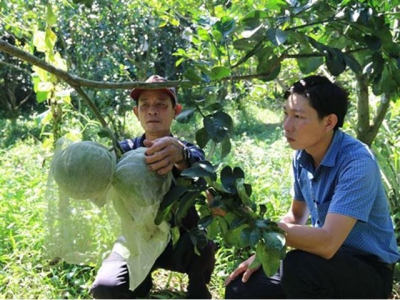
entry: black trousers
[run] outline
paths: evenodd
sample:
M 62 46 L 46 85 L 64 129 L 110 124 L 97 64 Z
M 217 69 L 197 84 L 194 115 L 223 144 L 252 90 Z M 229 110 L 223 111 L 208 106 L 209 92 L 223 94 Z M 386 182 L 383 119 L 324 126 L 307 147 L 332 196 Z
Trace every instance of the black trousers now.
M 340 298 L 354 299 L 359 298 L 380 299 L 386 299 L 391 295 L 393 280 L 393 266 L 379 262 L 374 256 L 356 255 L 339 251 L 333 258 L 328 260 L 310 253 L 298 250 L 294 250 L 287 253 L 277 273 L 271 277 L 267 277 L 261 268 L 251 276 L 247 283 L 242 283 L 240 275 L 227 286 L 225 292 L 225 298 L 229 299 L 292 298 L 301 298 L 305 299 L 314 298 L 323 298 L 327 299 Z
M 98 272 L 90 291 L 94 298 L 104 299 L 143 298 L 149 293 L 153 285 L 151 273 L 158 268 L 184 273 L 188 275 L 188 281 L 187 298 L 211 299 L 211 295 L 208 289 L 207 285 L 210 281 L 215 263 L 215 246 L 213 242 L 209 241 L 207 246 L 200 250 L 200 256 L 194 252 L 194 246 L 186 230 L 180 229 L 180 237 L 175 246 L 170 242 L 153 266 L 151 271 L 140 285 L 133 291 L 129 290 L 129 276 L 127 264 L 119 254 L 112 252 L 107 259 L 104 260 Z M 188 227 L 197 226 L 197 222 L 198 216 L 195 210 L 191 209 L 184 221 Z

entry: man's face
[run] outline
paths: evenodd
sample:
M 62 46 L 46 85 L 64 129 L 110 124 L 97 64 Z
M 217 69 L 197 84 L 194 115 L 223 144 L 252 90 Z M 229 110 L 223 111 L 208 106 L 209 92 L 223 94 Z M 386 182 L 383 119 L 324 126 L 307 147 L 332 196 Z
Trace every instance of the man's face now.
M 309 100 L 305 97 L 295 93 L 289 96 L 284 106 L 284 112 L 285 114 L 283 122 L 283 127 L 285 136 L 291 148 L 295 150 L 305 150 L 312 155 L 316 153 L 320 154 L 321 150 L 325 151 L 330 142 L 331 137 L 333 132 L 332 127 L 335 117 L 335 115 L 330 115 L 323 118 L 322 120 L 318 118 L 318 115 L 316 110 L 310 106 Z
M 156 138 L 166 136 L 170 134 L 170 130 L 171 124 L 175 116 L 179 114 L 181 110 L 181 106 L 178 103 L 174 108 L 170 95 L 162 90 L 145 90 L 140 95 L 138 101 L 138 105 L 134 107 L 134 112 L 141 124 L 141 125 L 145 131 L 147 138 Z

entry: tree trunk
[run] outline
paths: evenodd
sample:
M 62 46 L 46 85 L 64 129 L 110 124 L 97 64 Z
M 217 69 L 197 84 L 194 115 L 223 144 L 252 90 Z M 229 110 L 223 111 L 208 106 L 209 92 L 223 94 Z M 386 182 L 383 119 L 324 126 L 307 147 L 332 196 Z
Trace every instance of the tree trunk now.
M 390 104 L 390 100 L 391 96 L 387 94 L 382 94 L 380 103 L 375 116 L 374 117 L 372 123 L 370 121 L 370 111 L 368 83 L 367 75 L 358 75 L 357 73 L 356 77 L 358 85 L 357 96 L 357 108 L 358 118 L 356 130 L 357 138 L 369 146 L 371 145 L 375 138 L 386 114 Z

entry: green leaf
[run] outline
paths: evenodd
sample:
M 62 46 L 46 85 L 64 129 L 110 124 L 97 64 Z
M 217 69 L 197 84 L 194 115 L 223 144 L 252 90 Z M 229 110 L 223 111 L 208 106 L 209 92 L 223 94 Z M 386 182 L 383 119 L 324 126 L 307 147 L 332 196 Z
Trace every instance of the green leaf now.
M 179 202 L 179 205 L 175 217 L 176 225 L 181 225 L 181 220 L 186 217 L 188 209 L 194 205 L 195 205 L 197 199 L 195 197 L 199 195 L 199 191 L 187 191 L 181 198 Z
M 47 100 L 49 96 L 49 93 L 47 92 L 36 92 L 36 101 L 39 103 L 41 103 Z
M 257 73 L 265 75 L 261 78 L 265 81 L 270 81 L 275 79 L 279 75 L 281 68 L 281 64 L 278 58 L 274 55 L 269 59 L 265 57 L 261 61 L 259 58 L 259 63 L 257 67 Z
M 222 140 L 221 145 L 221 157 L 220 155 L 221 160 L 227 156 L 230 153 L 231 149 L 231 144 L 229 136 L 228 135 Z
M 175 227 L 172 227 L 170 231 L 171 233 L 171 237 L 173 244 L 173 246 L 174 244 L 175 246 L 178 241 L 180 236 L 180 231 L 178 226 L 173 226 Z
M 160 204 L 159 210 L 163 210 L 172 205 L 174 201 L 180 198 L 188 189 L 187 187 L 179 185 L 173 185 L 167 193 L 165 194 L 163 199 L 161 203 Z
M 164 210 L 158 210 L 157 213 L 156 217 L 154 221 L 154 222 L 156 225 L 160 225 L 163 221 L 165 221 L 169 222 L 172 217 L 171 209 L 172 207 L 171 205 L 170 207 Z
M 223 187 L 227 192 L 234 193 L 236 192 L 235 183 L 235 182 L 237 178 L 234 176 L 232 168 L 229 166 L 225 166 L 221 171 L 220 175 L 220 179 Z
M 212 222 L 207 227 L 207 235 L 209 239 L 213 240 L 217 238 L 221 231 L 220 232 L 220 227 L 219 222 L 217 218 L 213 216 L 211 216 L 212 218 Z
M 373 91 L 374 95 L 380 95 L 383 93 L 387 93 L 389 94 L 395 92 L 399 90 L 399 87 L 396 81 L 387 67 L 385 67 L 381 74 L 381 76 L 378 76 L 375 81 L 374 79 L 373 86 Z
M 260 261 L 258 256 L 256 255 L 253 261 L 249 266 L 250 270 L 251 269 L 259 268 L 261 265 L 261 261 Z
M 270 219 L 258 219 L 257 221 L 256 219 L 255 225 L 259 228 L 265 231 L 269 231 L 277 229 L 277 223 L 269 220 Z
M 201 76 L 196 73 L 194 69 L 189 69 L 185 71 L 183 75 L 186 79 L 194 83 L 199 83 L 203 81 Z
M 282 30 L 278 28 L 271 28 L 267 30 L 267 38 L 276 46 L 278 46 L 286 42 L 287 38 L 287 34 Z
M 204 127 L 206 130 L 208 135 L 211 139 L 217 143 L 221 142 L 229 132 L 231 132 L 233 128 L 233 121 L 229 115 L 221 111 L 217 111 L 216 113 L 207 116 L 203 119 Z
M 208 215 L 202 218 L 198 221 L 198 225 L 202 227 L 203 228 L 207 228 L 213 223 L 214 219 L 215 218 L 211 215 Z
M 218 221 L 219 226 L 221 234 L 224 236 L 228 232 L 228 228 L 229 228 L 228 224 L 224 217 L 218 215 L 218 216 L 215 217 Z
M 234 31 L 236 23 L 234 18 L 233 18 L 229 16 L 223 16 L 220 21 L 216 22 L 215 26 L 222 35 L 224 39 L 228 36 Z
M 250 237 L 252 230 L 253 229 L 249 226 L 245 226 L 247 227 L 244 227 L 240 235 L 240 237 L 244 245 L 250 245 Z
M 275 79 L 279 73 L 280 72 L 281 64 L 277 56 L 275 55 L 269 56 L 271 49 L 264 48 L 260 55 L 258 55 L 258 59 L 259 63 L 257 67 L 257 72 L 260 74 L 264 74 L 263 80 L 269 81 Z
M 328 48 L 327 46 L 323 44 L 318 42 L 312 38 L 311 37 L 307 37 L 308 40 L 313 47 L 321 53 L 325 55 L 326 55 L 327 48 Z
M 381 76 L 379 75 L 383 72 L 385 64 L 385 61 L 380 53 L 376 52 L 372 55 L 372 60 L 373 60 L 372 64 L 372 68 L 371 73 L 372 77 Z
M 93 0 L 73 0 L 74 3 L 80 4 L 84 4 L 87 8 L 91 8 L 91 7 L 93 4 Z
M 343 54 L 339 49 L 333 48 L 329 48 L 328 46 L 327 51 L 328 55 L 326 55 L 326 65 L 330 73 L 334 76 L 338 76 L 345 71 L 346 67 L 346 65 Z
M 46 35 L 45 32 L 39 30 L 34 32 L 33 41 L 34 46 L 35 46 L 37 51 L 42 52 L 46 52 L 47 48 L 46 46 L 45 39 Z
M 250 236 L 249 243 L 251 247 L 253 247 L 258 243 L 261 238 L 261 232 L 259 228 L 255 228 L 251 231 Z
M 225 166 L 221 171 L 220 176 L 220 178 L 223 188 L 227 191 L 231 193 L 235 193 L 237 191 L 236 187 L 236 183 L 237 179 L 242 179 L 244 178 L 244 174 L 243 170 L 238 167 L 236 167 L 232 170 L 233 169 L 229 166 Z
M 205 107 L 204 106 L 204 110 L 206 110 L 210 112 L 215 112 L 222 109 L 223 107 L 221 103 L 213 103 L 209 105 Z
M 55 33 L 49 28 L 51 27 L 47 27 L 46 30 L 45 41 L 47 48 L 48 51 L 53 50 L 54 47 L 57 40 L 57 37 Z
M 202 28 L 198 28 L 197 33 L 199 38 L 204 41 L 211 42 L 212 40 L 212 38 L 208 31 Z
M 359 74 L 362 72 L 362 67 L 358 61 L 354 58 L 351 56 L 347 54 L 343 54 L 343 57 L 346 64 L 354 73 Z
M 270 277 L 274 275 L 278 270 L 280 265 L 280 258 L 281 256 L 280 251 L 273 249 L 266 248 L 264 244 L 261 242 L 257 244 L 256 251 L 256 256 L 261 263 L 261 264 L 266 275 Z
M 297 63 L 301 72 L 305 74 L 309 74 L 315 72 L 323 63 L 324 62 L 322 57 L 310 57 L 308 58 L 299 58 L 297 59 Z
M 208 177 L 215 181 L 217 176 L 216 175 L 214 168 L 209 161 L 200 161 L 195 163 L 191 166 L 192 167 L 186 169 L 181 172 L 181 176 L 184 176 L 192 178 L 201 177 Z
M 240 21 L 240 24 L 247 30 L 256 28 L 260 26 L 260 23 L 261 25 L 264 18 L 265 20 L 268 16 L 267 12 L 266 12 L 262 10 L 254 10 L 245 15 Z
M 280 251 L 285 247 L 285 238 L 283 235 L 283 234 L 275 232 L 263 232 L 263 235 L 265 246 L 268 250 L 274 249 Z
M 49 2 L 47 5 L 46 22 L 50 27 L 56 24 L 57 19 L 53 11 L 52 6 Z
M 222 111 L 218 111 L 214 114 L 214 118 L 219 121 L 219 124 L 226 130 L 230 133 L 232 133 L 233 129 L 233 121 L 229 114 L 226 113 Z
M 257 43 L 258 42 L 254 40 L 249 38 L 242 38 L 233 41 L 233 46 L 236 50 L 243 51 L 249 51 L 253 49 Z
M 382 47 L 382 43 L 381 39 L 375 36 L 369 35 L 365 35 L 364 40 L 364 41 L 367 45 L 369 49 L 373 51 L 377 51 Z
M 194 112 L 197 110 L 195 109 L 188 109 L 183 111 L 175 118 L 177 122 L 184 124 L 185 123 L 189 123 L 190 120 L 194 114 Z
M 248 246 L 248 244 L 249 238 L 243 238 L 244 235 L 248 232 L 250 228 L 248 224 L 242 224 L 242 225 L 233 229 L 228 231 L 224 237 L 224 241 L 229 245 L 234 246 L 239 248 L 243 248 L 247 246 Z
M 256 204 L 252 201 L 247 193 L 244 182 L 244 179 L 242 178 L 238 178 L 236 181 L 236 188 L 238 192 L 239 196 L 243 203 L 253 209 L 253 208 L 255 205 Z
M 229 77 L 231 74 L 230 69 L 226 67 L 218 66 L 211 69 L 210 78 L 212 80 L 219 80 L 225 77 Z
M 203 149 L 207 144 L 210 139 L 210 136 L 209 136 L 207 131 L 205 127 L 204 127 L 200 129 L 196 132 L 196 142 L 199 146 L 199 147 Z
M 203 230 L 201 230 L 197 227 L 192 227 L 189 232 L 189 235 L 192 242 L 197 249 L 202 249 L 208 244 L 208 240 L 206 234 L 207 233 Z
M 212 38 L 213 36 L 214 43 L 219 44 L 220 44 L 223 39 L 223 36 L 221 32 L 217 30 L 212 30 Z
M 256 53 L 259 63 L 260 64 L 261 64 L 265 61 L 267 61 L 271 60 L 274 56 L 274 48 L 272 47 L 265 47 Z M 262 71 L 260 68 L 262 67 L 258 67 L 258 71 Z M 275 58 L 277 58 L 276 55 Z
M 260 217 L 263 217 L 267 210 L 267 208 L 265 204 L 259 204 L 259 213 L 258 213 Z

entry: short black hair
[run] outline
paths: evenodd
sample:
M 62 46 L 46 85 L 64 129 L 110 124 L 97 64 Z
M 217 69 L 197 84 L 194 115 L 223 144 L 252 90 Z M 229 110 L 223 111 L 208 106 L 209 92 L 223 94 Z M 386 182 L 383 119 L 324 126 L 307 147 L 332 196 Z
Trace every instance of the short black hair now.
M 331 82 L 328 78 L 318 75 L 313 75 L 304 78 L 296 82 L 285 92 L 284 96 L 286 100 L 291 95 L 295 93 L 305 97 L 310 101 L 310 106 L 316 110 L 319 118 L 321 119 L 326 116 L 333 113 L 338 117 L 338 121 L 334 129 L 336 129 L 343 126 L 345 116 L 346 116 L 348 108 L 348 93 L 346 90 L 336 83 Z

